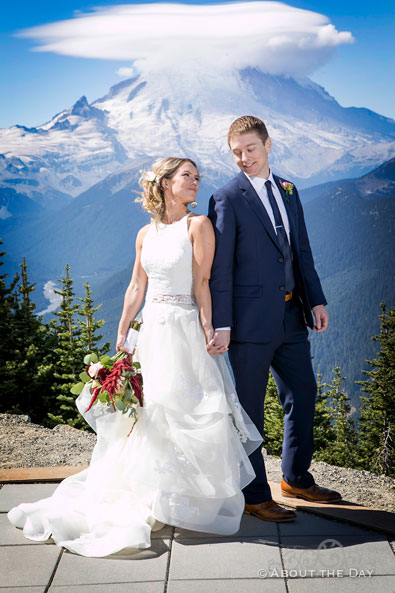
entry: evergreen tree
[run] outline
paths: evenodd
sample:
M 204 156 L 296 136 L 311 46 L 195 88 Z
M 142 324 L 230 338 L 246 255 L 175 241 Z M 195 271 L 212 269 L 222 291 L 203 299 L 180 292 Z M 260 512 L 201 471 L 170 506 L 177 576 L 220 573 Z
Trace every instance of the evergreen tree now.
M 369 394 L 367 397 L 361 397 L 362 403 L 359 427 L 360 459 L 361 467 L 371 471 L 395 477 L 395 408 L 394 404 L 395 386 L 395 308 L 388 309 L 382 302 L 381 306 L 382 312 L 379 316 L 381 323 L 380 334 L 371 338 L 375 341 L 379 342 L 381 347 L 377 358 L 368 362 L 373 368 L 369 371 L 363 371 L 368 380 L 356 382 L 362 386 L 362 391 Z
M 104 336 L 95 334 L 104 324 L 104 320 L 95 320 L 95 314 L 103 305 L 94 307 L 91 289 L 89 283 L 84 284 L 85 290 L 85 298 L 76 297 L 82 304 L 81 306 L 74 301 L 73 281 L 70 277 L 70 267 L 66 265 L 66 274 L 64 278 L 59 280 L 62 284 L 62 290 L 54 292 L 62 296 L 62 302 L 59 311 L 53 313 L 57 319 L 51 323 L 57 339 L 57 345 L 54 349 L 55 359 L 55 370 L 54 374 L 55 380 L 52 388 L 59 403 L 57 412 L 47 414 L 53 423 L 64 423 L 79 428 L 86 428 L 86 423 L 78 412 L 75 404 L 76 396 L 69 391 L 72 385 L 77 382 L 79 376 L 83 370 L 83 357 L 89 352 L 94 352 L 98 355 L 108 350 L 110 345 L 106 342 L 99 351 L 98 343 Z
M 13 344 L 12 343 L 14 331 L 14 312 L 17 305 L 17 297 L 14 292 L 20 277 L 16 274 L 8 287 L 7 284 L 7 274 L 0 274 L 0 332 L 1 336 L 0 365 L 2 369 L 4 361 L 8 359 L 10 350 Z M 0 266 L 4 266 L 4 261 L 2 261 L 7 251 L 0 251 Z M 0 247 L 4 244 L 0 237 Z
M 98 342 L 103 339 L 103 335 L 96 335 L 96 332 L 105 324 L 104 320 L 96 320 L 94 316 L 101 308 L 102 304 L 96 307 L 93 306 L 92 292 L 90 288 L 89 281 L 83 285 L 85 289 L 85 298 L 77 298 L 82 304 L 79 312 L 82 319 L 78 319 L 77 321 L 81 329 L 80 340 L 80 344 L 84 350 L 88 352 L 99 352 Z M 111 345 L 107 342 L 100 349 L 102 353 L 107 352 Z
M 314 425 L 314 460 L 325 461 L 333 443 L 336 439 L 334 428 L 332 427 L 331 420 L 331 409 L 328 403 L 328 398 L 326 392 L 324 391 L 325 383 L 322 382 L 322 374 L 319 366 L 318 368 L 317 375 L 317 394 L 315 410 Z
M 343 386 L 345 379 L 341 374 L 340 368 L 337 366 L 333 369 L 334 376 L 332 385 L 326 385 L 329 389 L 326 394 L 331 407 L 332 427 L 336 438 L 327 451 L 325 460 L 329 463 L 344 467 L 355 467 L 357 455 L 357 438 L 352 413 L 350 399 Z
M 36 284 L 29 284 L 28 280 L 27 267 L 25 257 L 23 257 L 23 261 L 20 265 L 21 269 L 21 283 L 18 287 L 18 292 L 22 298 L 20 309 L 21 309 L 22 317 L 24 317 L 26 322 L 31 319 L 31 314 L 35 312 L 36 306 L 32 301 L 30 297 L 31 294 L 35 289 Z
M 2 331 L 5 341 L 9 343 L 3 354 L 0 375 L 0 379 L 2 387 L 2 403 L 1 408 L 4 412 L 30 415 L 33 421 L 39 422 L 46 418 L 47 413 L 51 406 L 50 387 L 53 376 L 42 364 L 42 360 L 51 350 L 51 341 L 48 326 L 42 324 L 42 319 L 36 317 L 35 310 L 36 306 L 31 298 L 31 294 L 35 289 L 35 285 L 30 285 L 28 279 L 27 265 L 24 257 L 21 267 L 21 276 L 16 276 L 8 289 L 8 312 L 1 321 L 11 320 L 7 327 L 7 335 L 3 326 Z M 4 276 L 2 281 L 1 289 L 4 297 Z M 6 299 L 0 298 L 4 309 Z M 17 287 L 18 280 L 22 281 Z
M 275 382 L 271 373 L 270 372 L 265 399 L 265 412 L 264 435 L 263 446 L 269 455 L 282 456 L 282 446 L 284 426 L 284 414 L 281 405 L 279 401 L 277 388 Z
M 73 281 L 70 277 L 70 268 L 68 264 L 65 266 L 66 274 L 64 278 L 58 280 L 62 285 L 62 289 L 54 291 L 63 297 L 59 310 L 53 313 L 56 318 L 50 324 L 56 334 L 57 344 L 54 349 L 55 359 L 54 381 L 52 388 L 59 403 L 56 413 L 48 413 L 49 418 L 55 423 L 66 424 L 79 428 L 85 427 L 85 423 L 75 407 L 75 397 L 70 393 L 70 389 L 77 380 L 78 375 L 82 369 L 84 350 L 81 344 L 81 329 L 75 319 L 79 312 L 79 305 L 74 300 Z
M 12 406 L 15 400 L 15 393 L 17 390 L 14 377 L 7 364 L 8 361 L 13 358 L 13 354 L 15 347 L 14 343 L 15 325 L 15 308 L 17 305 L 17 300 L 14 291 L 19 279 L 16 275 L 8 287 L 7 284 L 7 274 L 0 274 L 0 333 L 1 337 L 0 346 L 0 383 L 2 388 L 1 397 L 1 411 L 6 412 L 10 406 Z M 4 265 L 3 259 L 7 251 L 0 251 L 0 266 Z M 4 244 L 0 238 L 0 247 Z

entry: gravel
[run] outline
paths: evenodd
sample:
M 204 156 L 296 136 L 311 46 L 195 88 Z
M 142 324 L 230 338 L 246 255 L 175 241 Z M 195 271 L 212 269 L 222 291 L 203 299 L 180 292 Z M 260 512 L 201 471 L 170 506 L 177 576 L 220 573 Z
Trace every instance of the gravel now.
M 339 491 L 342 495 L 343 499 L 352 502 L 365 506 L 391 512 L 395 512 L 395 480 L 387 476 L 374 474 L 365 470 L 359 470 L 335 466 L 319 461 L 313 460 L 309 470 L 313 475 L 315 480 L 318 485 Z M 265 455 L 265 464 L 269 481 L 280 482 L 282 477 L 281 466 L 281 459 L 271 456 Z
M 0 414 L 0 468 L 67 466 L 85 466 L 89 464 L 91 454 L 96 442 L 96 435 L 64 425 L 58 425 L 51 429 L 31 423 L 29 416 Z M 334 466 L 321 462 L 312 461 L 310 470 L 314 476 L 317 484 L 340 491 L 345 500 L 371 507 L 388 511 L 395 512 L 395 480 L 386 476 L 373 474 L 369 472 Z M 269 481 L 281 482 L 281 459 L 265 454 L 265 462 Z
M 96 435 L 64 425 L 57 425 L 52 429 L 31 423 L 30 418 L 25 415 L 0 414 L 0 468 L 67 466 L 85 466 L 89 464 L 91 454 L 96 442 Z

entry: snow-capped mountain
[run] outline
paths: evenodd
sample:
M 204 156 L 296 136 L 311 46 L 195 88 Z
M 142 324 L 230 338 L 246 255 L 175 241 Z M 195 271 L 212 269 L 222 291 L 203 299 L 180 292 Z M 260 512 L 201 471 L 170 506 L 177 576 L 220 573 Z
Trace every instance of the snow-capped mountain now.
M 334 179 L 360 175 L 391 157 L 395 151 L 395 122 L 366 109 L 343 108 L 321 87 L 306 78 L 297 80 L 290 77 L 269 75 L 251 68 L 225 75 L 202 74 L 191 69 L 190 74 L 164 73 L 147 78 L 137 76 L 113 86 L 107 95 L 89 104 L 85 97 L 81 97 L 73 107 L 57 115 L 44 125 L 34 128 L 15 126 L 0 131 L 0 195 L 4 203 L 0 204 L 4 218 L 12 214 L 11 202 L 4 202 L 5 188 L 46 205 L 64 204 L 71 196 L 75 197 L 132 161 L 150 160 L 166 155 L 187 155 L 195 158 L 214 183 L 220 177 L 233 175 L 235 170 L 226 142 L 227 129 L 233 119 L 247 113 L 256 114 L 266 121 L 273 140 L 272 163 L 274 169 L 303 186 Z
M 85 97 L 81 97 L 72 108 L 64 111 L 45 124 L 36 128 L 27 128 L 23 126 L 16 126 L 0 131 L 0 187 L 12 187 L 33 199 L 37 199 L 40 195 L 48 199 L 55 194 L 60 193 L 71 196 L 77 195 L 115 170 L 129 158 L 117 139 L 116 134 L 107 124 L 107 116 L 104 111 L 89 105 Z

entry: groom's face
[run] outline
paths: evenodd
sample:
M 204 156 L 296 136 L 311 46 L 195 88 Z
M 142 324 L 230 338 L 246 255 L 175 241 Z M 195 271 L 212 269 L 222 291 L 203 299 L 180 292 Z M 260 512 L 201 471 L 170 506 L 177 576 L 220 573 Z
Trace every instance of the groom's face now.
M 269 174 L 268 156 L 271 148 L 271 141 L 269 137 L 264 144 L 262 140 L 255 132 L 249 132 L 231 136 L 229 143 L 235 161 L 239 168 L 250 176 L 255 177 L 262 177 L 267 178 Z

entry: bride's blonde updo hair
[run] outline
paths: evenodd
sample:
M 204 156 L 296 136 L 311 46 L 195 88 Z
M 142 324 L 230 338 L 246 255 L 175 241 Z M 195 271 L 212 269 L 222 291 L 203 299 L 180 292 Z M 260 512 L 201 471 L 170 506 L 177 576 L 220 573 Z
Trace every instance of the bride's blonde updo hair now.
M 139 185 L 142 189 L 141 198 L 137 198 L 136 202 L 142 202 L 142 207 L 152 215 L 155 222 L 161 222 L 165 214 L 165 206 L 164 191 L 162 185 L 163 179 L 171 179 L 181 165 L 185 162 L 190 162 L 198 171 L 198 168 L 194 161 L 188 158 L 167 157 L 156 161 L 153 165 L 151 171 L 140 171 L 141 175 L 139 181 Z

